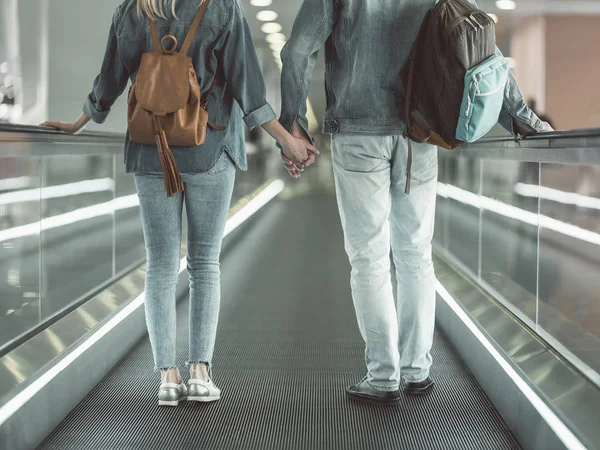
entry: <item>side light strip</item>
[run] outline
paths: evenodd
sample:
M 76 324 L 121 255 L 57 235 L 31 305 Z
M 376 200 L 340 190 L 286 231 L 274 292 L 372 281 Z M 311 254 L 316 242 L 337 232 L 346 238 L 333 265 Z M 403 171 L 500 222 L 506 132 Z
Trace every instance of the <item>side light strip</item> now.
M 568 449 L 577 450 L 586 450 L 586 448 L 573 433 L 559 418 L 537 394 L 506 360 L 485 336 L 478 327 L 440 282 L 436 279 L 436 291 L 445 302 L 454 312 L 469 330 L 486 349 L 515 384 L 544 420 Z

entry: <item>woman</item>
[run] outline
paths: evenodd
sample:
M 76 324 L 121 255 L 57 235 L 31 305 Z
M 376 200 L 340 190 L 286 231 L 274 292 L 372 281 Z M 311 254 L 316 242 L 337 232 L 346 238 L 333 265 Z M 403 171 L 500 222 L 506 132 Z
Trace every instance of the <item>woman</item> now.
M 209 376 L 215 340 L 220 300 L 220 278 L 219 257 L 223 232 L 233 189 L 235 169 L 247 170 L 242 117 L 250 129 L 261 126 L 278 142 L 286 159 L 296 164 L 289 172 L 297 179 L 303 167 L 314 163 L 315 148 L 303 140 L 292 137 L 279 123 L 270 105 L 266 102 L 264 82 L 243 10 L 238 0 L 213 0 L 208 6 L 189 51 L 203 94 L 215 82 L 208 108 L 211 122 L 226 126 L 225 132 L 209 129 L 204 145 L 197 147 L 171 147 L 184 184 L 184 190 L 169 198 L 165 193 L 157 147 L 133 143 L 127 135 L 125 146 L 126 171 L 134 174 L 139 197 L 147 257 L 147 268 L 145 302 L 147 324 L 156 368 L 161 370 L 161 385 L 159 389 L 159 405 L 175 406 L 184 399 L 206 402 L 220 400 L 220 392 Z M 129 80 L 135 79 L 140 66 L 141 55 L 153 49 L 148 19 L 157 20 L 159 35 L 173 34 L 181 44 L 200 5 L 201 0 L 125 0 L 114 13 L 102 68 L 79 118 L 74 122 L 46 122 L 42 124 L 76 134 L 91 120 L 102 123 Z M 190 282 L 190 312 L 189 355 L 190 379 L 187 386 L 183 383 L 176 364 L 176 315 L 175 292 L 179 269 L 182 211 L 184 202 L 188 217 L 188 247 L 187 266 Z

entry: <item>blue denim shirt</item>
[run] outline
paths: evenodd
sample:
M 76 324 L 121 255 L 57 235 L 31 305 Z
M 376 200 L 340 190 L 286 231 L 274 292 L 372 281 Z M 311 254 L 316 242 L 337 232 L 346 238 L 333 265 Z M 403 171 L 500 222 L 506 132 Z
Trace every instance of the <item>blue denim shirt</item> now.
M 282 51 L 282 109 L 280 121 L 289 131 L 295 121 L 307 132 L 306 102 L 312 73 L 316 60 L 318 50 L 325 44 L 325 89 L 327 104 L 323 127 L 324 133 L 355 132 L 384 135 L 404 133 L 401 105 L 404 92 L 401 77 L 401 73 L 406 63 L 426 12 L 434 6 L 435 0 L 304 0 L 295 22 L 289 39 Z M 519 130 L 524 132 L 541 131 L 543 124 L 526 104 L 512 74 L 505 92 L 505 99 L 500 119 L 500 124 L 510 131 L 515 133 L 514 118 L 518 121 Z
M 202 92 L 207 92 L 215 76 L 217 80 L 209 100 L 209 118 L 215 123 L 227 127 L 225 131 L 215 131 L 209 127 L 205 143 L 198 147 L 171 147 L 179 170 L 183 173 L 198 173 L 210 170 L 225 150 L 239 169 L 246 170 L 247 166 L 242 117 L 250 130 L 277 117 L 266 99 L 266 89 L 246 18 L 239 0 L 211 0 L 188 54 L 192 58 Z M 106 119 L 111 107 L 124 90 L 129 80 L 133 81 L 139 69 L 142 54 L 152 50 L 151 36 L 147 18 L 137 16 L 137 0 L 125 0 L 115 11 L 109 33 L 107 46 L 101 70 L 83 108 L 84 113 L 97 123 L 101 123 Z M 143 173 L 162 173 L 156 146 L 132 143 L 127 135 L 125 145 L 126 172 Z M 200 0 L 179 0 L 177 4 L 176 17 L 171 20 L 158 20 L 159 35 L 174 34 L 181 46 L 200 4 Z

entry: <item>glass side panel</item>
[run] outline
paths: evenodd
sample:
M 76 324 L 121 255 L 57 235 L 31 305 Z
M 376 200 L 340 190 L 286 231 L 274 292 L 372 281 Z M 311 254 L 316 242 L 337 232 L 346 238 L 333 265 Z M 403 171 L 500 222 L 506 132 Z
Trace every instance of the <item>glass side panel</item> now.
M 540 196 L 540 250 L 539 325 L 588 365 L 600 372 L 600 276 L 600 187 L 600 167 L 588 166 L 544 164 L 541 169 L 541 189 L 537 192 L 528 185 L 523 185 L 519 188 L 523 196 L 532 197 L 536 194 Z
M 503 299 L 514 305 L 528 318 L 536 321 L 537 259 L 538 207 L 537 199 L 523 198 L 514 191 L 517 183 L 526 183 L 537 187 L 539 180 L 539 164 L 523 162 L 484 160 L 482 171 L 482 190 L 481 203 L 483 208 L 481 228 L 481 276 L 496 292 Z
M 37 325 L 40 320 L 40 226 L 40 159 L 32 158 L 6 158 L 0 158 L 0 347 Z
M 434 230 L 434 245 L 440 248 L 447 249 L 448 221 L 447 222 L 448 203 L 448 199 L 446 195 L 439 195 L 440 192 L 438 188 L 437 204 L 436 208 Z M 447 169 L 449 158 L 444 155 L 444 151 L 438 149 L 438 186 L 447 183 Z
M 115 192 L 115 197 L 118 207 L 115 211 L 115 271 L 118 273 L 135 263 L 145 258 L 145 254 L 144 241 L 138 200 L 135 183 L 133 175 L 125 173 L 125 169 L 119 158 L 115 162 L 116 175 Z
M 114 185 L 112 156 L 66 156 L 44 157 L 42 167 L 43 174 L 42 203 L 43 228 L 42 235 L 42 294 L 41 317 L 45 318 L 57 312 L 111 277 L 113 272 L 113 193 Z
M 475 198 L 479 196 L 480 182 L 480 170 L 479 163 L 474 160 L 463 157 L 449 157 L 447 163 L 447 174 L 448 184 L 452 186 L 449 191 L 447 187 L 447 197 L 445 203 L 447 223 L 446 247 L 451 254 L 458 259 L 474 274 L 478 274 L 479 264 L 479 226 L 480 210 Z

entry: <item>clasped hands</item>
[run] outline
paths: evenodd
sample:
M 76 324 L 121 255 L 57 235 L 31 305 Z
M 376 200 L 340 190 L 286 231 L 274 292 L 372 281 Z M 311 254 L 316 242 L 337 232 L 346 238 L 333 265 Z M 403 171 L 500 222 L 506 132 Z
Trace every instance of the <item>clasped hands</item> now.
M 282 149 L 281 154 L 282 160 L 286 169 L 291 176 L 296 179 L 300 178 L 301 174 L 305 168 L 313 164 L 319 152 L 312 144 L 309 138 L 299 125 L 295 123 L 290 133 L 293 139 L 286 143 L 281 143 Z

